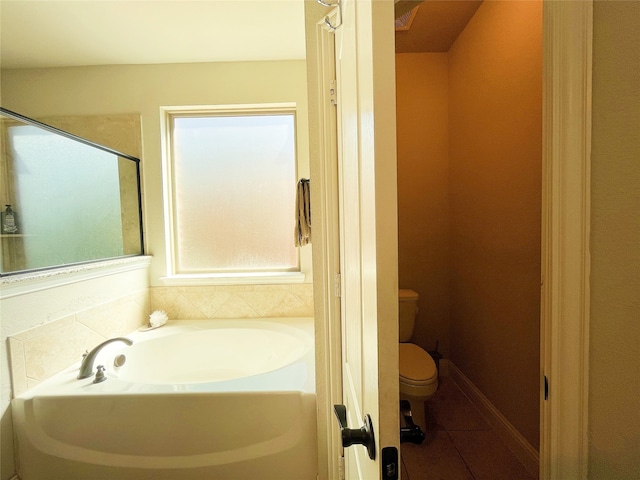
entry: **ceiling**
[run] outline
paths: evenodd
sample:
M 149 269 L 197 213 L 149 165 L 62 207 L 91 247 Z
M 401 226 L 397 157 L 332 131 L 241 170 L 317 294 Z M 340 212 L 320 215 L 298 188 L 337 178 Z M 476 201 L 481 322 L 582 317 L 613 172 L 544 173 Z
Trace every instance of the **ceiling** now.
M 304 20 L 304 0 L 4 0 L 0 0 L 0 67 L 5 68 L 30 68 L 95 65 L 277 60 L 305 58 Z M 396 52 L 446 52 L 483 0 L 452 0 L 448 1 L 426 0 L 419 8 L 409 31 L 396 33 Z
M 120 64 L 178 63 L 301 59 L 305 58 L 304 0 L 181 0 L 164 1 L 152 0 L 65 0 L 0 0 L 0 65 L 4 68 L 51 67 Z

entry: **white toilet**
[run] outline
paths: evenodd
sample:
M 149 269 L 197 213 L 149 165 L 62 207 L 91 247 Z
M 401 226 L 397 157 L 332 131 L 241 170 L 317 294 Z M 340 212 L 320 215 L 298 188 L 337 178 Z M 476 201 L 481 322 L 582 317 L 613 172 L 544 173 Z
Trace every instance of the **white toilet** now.
M 413 420 L 422 430 L 426 432 L 425 409 L 424 402 L 434 394 L 438 387 L 438 374 L 435 361 L 427 352 L 420 347 L 410 342 L 413 333 L 417 311 L 418 294 L 414 291 L 409 289 L 399 289 L 399 381 L 400 399 L 410 401 Z

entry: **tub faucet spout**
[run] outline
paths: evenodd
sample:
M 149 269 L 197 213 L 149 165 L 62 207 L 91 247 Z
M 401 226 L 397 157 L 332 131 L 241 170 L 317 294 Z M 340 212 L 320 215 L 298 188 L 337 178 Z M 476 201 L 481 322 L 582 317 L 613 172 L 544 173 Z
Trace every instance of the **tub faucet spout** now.
M 93 365 L 96 357 L 103 347 L 113 342 L 120 341 L 128 345 L 132 345 L 133 342 L 129 339 L 125 337 L 118 337 L 109 339 L 96 346 L 92 351 L 85 355 L 82 361 L 77 379 L 82 379 L 87 378 L 93 375 Z

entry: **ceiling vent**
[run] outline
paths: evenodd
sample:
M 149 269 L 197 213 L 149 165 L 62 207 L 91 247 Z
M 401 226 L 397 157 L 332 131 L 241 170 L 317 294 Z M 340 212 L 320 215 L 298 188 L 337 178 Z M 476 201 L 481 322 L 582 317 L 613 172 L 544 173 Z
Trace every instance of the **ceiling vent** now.
M 399 17 L 395 19 L 395 31 L 406 31 L 410 29 L 411 25 L 419 7 L 416 7 L 411 10 L 403 14 Z

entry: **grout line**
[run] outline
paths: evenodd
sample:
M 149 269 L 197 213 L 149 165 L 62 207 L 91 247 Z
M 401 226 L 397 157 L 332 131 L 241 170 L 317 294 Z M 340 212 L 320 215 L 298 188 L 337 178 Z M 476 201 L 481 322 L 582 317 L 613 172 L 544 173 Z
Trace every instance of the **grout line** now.
M 450 435 L 448 430 L 445 430 L 450 441 L 453 446 L 458 454 L 458 455 L 464 464 L 467 470 L 473 479 L 476 480 L 476 477 L 471 469 L 471 468 L 458 448 L 455 443 L 453 439 Z
M 489 426 L 486 428 L 479 428 L 481 427 L 473 428 L 456 428 L 445 430 L 448 432 L 461 432 L 482 431 L 493 431 L 493 427 Z

